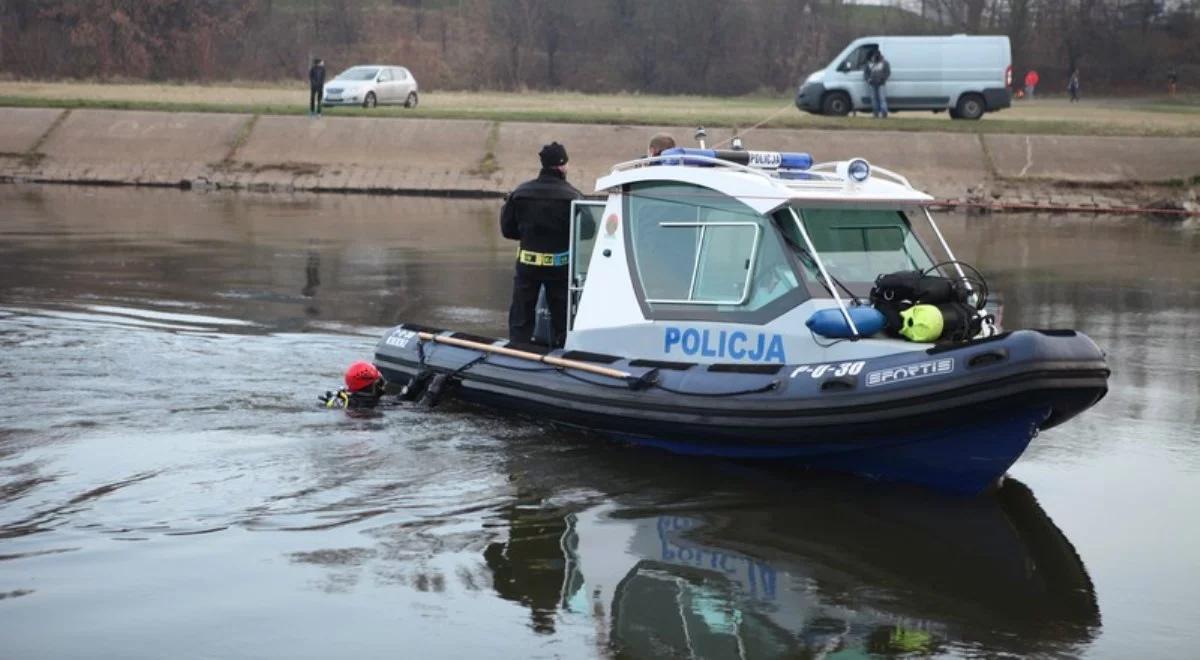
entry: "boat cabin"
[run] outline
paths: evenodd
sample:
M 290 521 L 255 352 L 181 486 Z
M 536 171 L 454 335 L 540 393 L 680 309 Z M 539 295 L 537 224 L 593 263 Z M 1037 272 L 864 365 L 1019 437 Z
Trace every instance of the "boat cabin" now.
M 949 260 L 954 258 L 926 207 L 933 198 L 912 188 L 905 178 L 859 159 L 814 165 L 808 154 L 673 148 L 656 157 L 621 163 L 595 183 L 597 193 L 608 194 L 605 201 L 576 201 L 572 213 L 568 349 L 636 357 L 659 362 L 778 364 L 815 363 L 925 349 L 928 345 L 859 333 L 850 312 L 854 298 L 865 299 L 876 277 L 887 272 L 930 269 L 938 262 L 913 230 L 910 215 L 922 215 L 929 221 Z M 851 329 L 848 340 L 827 339 L 811 332 L 805 321 L 821 309 L 836 309 Z

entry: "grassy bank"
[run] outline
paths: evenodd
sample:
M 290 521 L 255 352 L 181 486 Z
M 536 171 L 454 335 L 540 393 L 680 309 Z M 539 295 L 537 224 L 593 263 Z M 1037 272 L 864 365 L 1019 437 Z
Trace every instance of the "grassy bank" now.
M 433 92 L 423 94 L 420 107 L 410 110 L 397 107 L 325 109 L 328 116 L 391 117 L 663 126 L 749 127 L 758 124 L 774 128 L 858 129 L 984 133 L 1186 137 L 1200 137 L 1200 97 L 1128 99 L 1087 99 L 1074 105 L 1059 97 L 1016 102 L 1013 107 L 975 122 L 950 120 L 947 115 L 924 112 L 900 113 L 883 122 L 864 116 L 837 118 L 814 116 L 795 110 L 790 98 L 755 96 L 733 98 L 613 94 L 591 95 L 575 93 Z M 109 109 L 241 113 L 283 115 L 307 113 L 307 90 L 300 86 L 289 87 L 257 84 L 213 86 L 189 85 L 0 82 L 0 106 L 22 107 L 104 108 Z

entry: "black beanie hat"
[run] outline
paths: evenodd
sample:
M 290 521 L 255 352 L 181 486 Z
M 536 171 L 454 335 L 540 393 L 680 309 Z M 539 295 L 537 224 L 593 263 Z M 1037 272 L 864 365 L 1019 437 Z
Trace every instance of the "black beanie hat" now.
M 568 162 L 568 156 L 564 146 L 556 142 L 552 142 L 550 145 L 545 145 L 539 153 L 539 157 L 543 168 L 547 168 L 564 165 Z

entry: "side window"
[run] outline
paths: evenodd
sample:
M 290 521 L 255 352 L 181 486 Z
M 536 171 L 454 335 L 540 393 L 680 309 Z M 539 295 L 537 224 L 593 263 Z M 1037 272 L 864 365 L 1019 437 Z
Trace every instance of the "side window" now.
M 793 262 L 786 256 L 784 244 L 777 240 L 764 240 L 758 256 L 749 299 L 746 305 L 753 310 L 757 310 L 785 296 L 798 287 L 800 281 L 793 267 Z
M 625 216 L 633 267 L 648 311 L 684 314 L 673 318 L 707 318 L 737 320 L 798 290 L 798 278 L 773 223 L 739 201 L 710 190 L 678 183 L 647 183 L 631 187 L 625 197 Z
M 850 71 L 861 70 L 865 65 L 871 56 L 878 48 L 878 44 L 863 44 L 850 53 L 850 54 L 838 68 L 842 71 Z
M 571 328 L 578 309 L 595 245 L 596 235 L 605 207 L 605 202 L 576 200 L 571 202 L 572 216 L 570 255 L 570 278 L 568 286 L 569 298 L 569 322 Z
M 379 82 L 391 82 L 392 78 L 391 70 L 386 68 L 382 69 L 378 79 Z
M 403 68 L 395 69 L 396 75 L 396 80 L 401 81 L 407 81 L 409 76 L 407 70 Z

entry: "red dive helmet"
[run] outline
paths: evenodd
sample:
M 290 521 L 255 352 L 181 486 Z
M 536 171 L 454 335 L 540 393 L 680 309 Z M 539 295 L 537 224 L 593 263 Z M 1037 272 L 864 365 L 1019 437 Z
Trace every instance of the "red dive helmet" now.
M 345 373 L 344 379 L 347 387 L 351 392 L 355 392 L 365 389 L 369 387 L 382 377 L 379 371 L 371 362 L 361 361 L 352 363 Z

